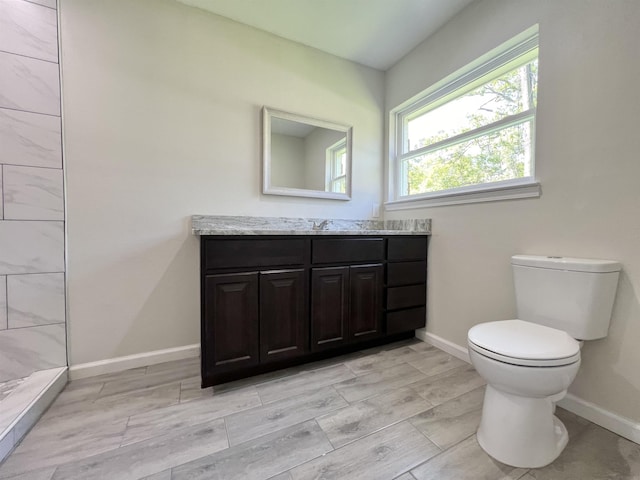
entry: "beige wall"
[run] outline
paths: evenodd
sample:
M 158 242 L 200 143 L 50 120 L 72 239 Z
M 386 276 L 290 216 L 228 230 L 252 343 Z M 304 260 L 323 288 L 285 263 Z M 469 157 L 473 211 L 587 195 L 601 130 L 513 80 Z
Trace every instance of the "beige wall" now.
M 580 0 L 482 0 L 473 3 L 433 36 L 424 42 L 387 73 L 386 106 L 390 109 L 533 24 L 540 24 L 539 87 L 536 145 L 536 175 L 542 186 L 542 198 L 433 208 L 387 213 L 388 219 L 422 216 L 432 217 L 434 230 L 429 253 L 429 299 L 427 331 L 464 347 L 468 328 L 480 322 L 515 317 L 516 313 L 509 258 L 514 253 L 566 255 L 620 260 L 623 265 L 609 336 L 603 340 L 587 342 L 583 349 L 583 365 L 570 391 L 582 399 L 636 421 L 640 421 L 640 347 L 640 223 L 637 219 L 640 208 L 640 153 L 638 82 L 640 75 L 640 50 L 637 45 L 640 28 L 640 2 L 633 0 L 596 1 Z
M 209 214 L 368 218 L 373 204 L 381 201 L 384 74 L 169 0 L 60 0 L 65 154 L 67 169 L 70 365 L 199 342 L 198 239 L 190 234 L 190 214 Z M 354 200 L 346 202 L 261 195 L 261 111 L 262 105 L 354 126 Z

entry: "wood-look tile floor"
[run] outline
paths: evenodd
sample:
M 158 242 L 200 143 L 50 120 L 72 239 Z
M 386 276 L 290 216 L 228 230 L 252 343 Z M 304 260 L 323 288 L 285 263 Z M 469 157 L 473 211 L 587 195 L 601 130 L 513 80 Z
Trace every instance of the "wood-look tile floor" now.
M 82 479 L 152 479 L 156 480 L 211 479 L 259 479 L 286 480 L 309 479 L 389 480 L 508 479 L 537 480 L 580 479 L 640 479 L 640 446 L 563 410 L 557 412 L 570 432 L 570 443 L 557 461 L 542 469 L 518 469 L 498 463 L 480 450 L 474 435 L 479 422 L 485 384 L 469 365 L 427 344 L 412 340 L 202 390 L 199 386 L 199 362 L 195 360 L 179 361 L 71 382 L 26 437 L 0 467 L 0 478 L 21 480 Z

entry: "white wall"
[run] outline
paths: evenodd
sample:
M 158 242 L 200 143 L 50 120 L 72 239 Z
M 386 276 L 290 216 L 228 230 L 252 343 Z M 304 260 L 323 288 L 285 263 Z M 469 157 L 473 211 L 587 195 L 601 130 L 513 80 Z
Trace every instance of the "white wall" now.
M 536 175 L 542 186 L 542 197 L 533 199 L 421 209 L 389 213 L 384 218 L 432 217 L 434 234 L 430 244 L 427 331 L 464 347 L 468 328 L 480 322 L 515 317 L 516 313 L 509 258 L 514 253 L 565 255 L 619 260 L 623 266 L 608 339 L 587 342 L 582 350 L 583 365 L 569 392 L 612 412 L 640 422 L 640 349 L 637 344 L 640 338 L 640 167 L 639 102 L 640 54 L 637 35 L 640 30 L 640 2 L 633 0 L 598 1 L 586 0 L 483 0 L 474 2 L 387 72 L 386 97 L 387 111 L 535 23 L 540 24 L 539 87 L 536 144 Z
M 0 382 L 28 376 L 35 371 L 66 365 L 65 324 L 63 170 L 61 150 L 61 121 L 57 29 L 57 14 L 54 1 L 44 1 L 42 5 L 21 0 L 0 0 Z
M 373 203 L 381 202 L 384 74 L 169 0 L 61 0 L 61 41 L 67 177 L 70 365 L 199 342 L 199 287 L 198 239 L 190 234 L 190 215 L 201 214 L 368 218 Z M 354 200 L 347 202 L 261 195 L 261 111 L 262 105 L 354 126 Z

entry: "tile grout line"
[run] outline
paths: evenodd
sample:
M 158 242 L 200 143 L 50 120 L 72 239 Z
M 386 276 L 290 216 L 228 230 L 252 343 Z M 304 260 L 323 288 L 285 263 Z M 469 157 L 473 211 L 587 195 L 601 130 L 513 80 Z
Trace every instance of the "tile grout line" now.
M 30 0 L 23 0 L 25 1 L 32 4 L 37 5 L 41 7 L 50 9 L 51 10 L 57 11 L 57 7 L 50 7 L 34 1 Z
M 0 49 L 0 53 L 6 54 L 9 55 L 14 55 L 19 57 L 26 58 L 33 60 L 46 62 L 46 63 L 55 65 L 59 65 L 59 58 L 55 61 L 45 59 L 28 55 L 23 54 Z
M 358 399 L 351 402 L 345 399 L 350 405 L 354 405 L 359 403 L 365 401 L 372 399 L 398 389 L 407 387 L 412 388 L 409 386 L 413 384 L 404 384 L 406 385 L 395 386 L 376 392 L 369 396 Z M 428 400 L 424 398 L 416 392 L 416 394 L 428 402 Z M 415 370 L 424 375 L 425 374 L 421 371 L 417 369 Z M 422 379 L 412 383 L 416 383 L 425 380 Z M 391 368 L 395 368 L 402 365 L 402 364 L 395 366 Z M 340 382 L 336 382 L 336 384 L 331 384 L 334 386 Z M 341 392 L 338 389 L 335 390 L 339 393 Z M 374 373 L 380 373 L 378 372 L 371 372 Z M 357 378 L 362 378 L 360 377 L 354 377 Z
M 7 327 L 6 331 L 16 331 L 21 330 L 41 327 L 64 324 L 65 322 L 61 322 L 57 321 L 59 322 L 49 323 L 45 323 L 25 326 L 17 327 Z M 8 323 L 8 300 L 7 303 L 7 308 L 6 306 L 7 314 L 7 325 Z
M 230 449 L 232 447 L 231 444 L 229 436 L 227 424 L 226 417 L 222 417 L 223 424 L 225 432 L 225 436 L 227 441 L 227 445 L 226 449 L 220 450 L 222 451 Z
M 423 432 L 414 425 L 412 424 L 421 434 L 437 447 L 441 452 L 437 456 L 453 448 L 459 444 L 465 441 L 476 434 L 476 430 L 467 436 L 450 445 L 446 448 L 440 445 L 429 437 L 425 432 Z
M 99 389 L 97 394 L 93 401 L 90 403 L 95 403 L 95 401 L 99 398 L 100 398 L 101 393 L 106 385 L 107 382 L 102 382 L 100 389 Z
M 4 106 L 0 106 L 0 110 L 6 110 L 25 113 L 40 115 L 42 115 L 50 117 L 61 118 L 61 114 L 53 114 L 41 112 L 30 110 L 26 110 L 18 108 L 11 107 L 6 105 Z
M 463 391 L 463 392 L 458 394 L 453 397 L 449 398 L 442 402 L 437 404 L 432 404 L 432 408 L 434 408 L 444 404 L 452 400 L 456 399 L 473 391 L 482 388 L 486 388 L 486 382 L 485 384 L 475 387 L 467 391 Z M 415 384 L 422 381 L 418 381 L 407 385 L 407 387 L 412 389 L 419 396 L 430 403 L 431 401 L 423 397 L 416 389 Z
M 27 273 L 4 273 L 0 274 L 0 275 L 11 276 L 25 276 L 42 275 L 63 274 L 65 273 L 63 272 L 31 272 Z M 34 221 L 38 221 L 36 220 L 31 220 Z
M 529 474 L 530 474 L 532 469 L 528 468 L 519 478 L 518 476 L 518 480 L 520 480 L 522 479 Z
M 64 169 L 61 167 L 51 167 L 39 165 L 31 165 L 19 164 L 6 162 L 1 165 L 6 166 L 22 168 L 31 168 L 47 170 L 58 170 L 62 171 Z
M 8 278 L 5 274 L 5 310 L 6 328 L 8 331 L 9 327 L 9 304 L 8 283 Z M 4 202 L 3 204 L 3 209 L 4 207 Z
M 316 419 L 312 419 L 312 420 L 320 430 L 329 444 L 331 445 L 332 449 L 328 452 L 326 452 L 315 457 L 308 459 L 305 461 L 291 467 L 290 468 L 271 477 L 277 476 L 290 471 L 301 466 L 311 462 L 319 458 L 329 454 L 337 450 L 333 445 L 327 436 L 325 431 L 321 428 Z M 305 422 L 300 423 L 296 425 L 300 425 Z M 289 476 L 292 478 L 291 473 Z
M 386 424 L 382 427 L 381 427 L 358 438 L 352 440 L 336 448 L 331 440 L 328 441 L 333 445 L 335 449 L 339 449 L 354 443 L 374 434 L 381 432 L 387 428 L 401 423 L 406 422 L 422 434 L 432 443 L 442 451 L 444 450 L 437 444 L 429 438 L 414 425 L 411 423 L 410 419 L 418 415 L 420 415 L 434 408 L 433 405 L 425 410 L 405 418 Z M 330 412 L 325 415 L 327 415 L 334 413 Z M 315 417 L 316 422 L 319 417 Z M 416 393 L 417 396 L 421 398 L 418 394 Z M 321 426 L 319 427 L 324 431 Z M 374 398 L 373 396 L 368 398 Z M 351 406 L 352 404 L 348 405 Z
M 182 404 L 183 386 L 183 382 L 185 381 L 180 381 L 179 384 L 178 404 Z
M 127 419 L 126 423 L 122 432 L 122 437 L 117 448 L 122 448 L 125 440 L 126 435 L 129 425 L 130 420 L 133 415 L 129 415 L 127 418 Z
M 410 426 L 424 436 L 440 450 L 440 452 L 426 460 L 414 466 L 401 474 L 401 476 L 408 472 L 426 463 L 432 459 L 435 458 L 448 450 L 444 450 L 428 438 L 406 419 L 387 425 L 377 430 L 341 446 L 336 448 L 326 434 L 326 433 L 318 423 L 315 417 L 314 420 L 327 439 L 328 443 L 334 448 L 331 451 L 319 456 L 308 460 L 287 470 L 288 472 L 300 466 L 311 462 L 320 457 L 340 450 L 355 443 L 373 435 L 379 433 L 389 427 L 397 425 L 403 422 L 407 422 Z

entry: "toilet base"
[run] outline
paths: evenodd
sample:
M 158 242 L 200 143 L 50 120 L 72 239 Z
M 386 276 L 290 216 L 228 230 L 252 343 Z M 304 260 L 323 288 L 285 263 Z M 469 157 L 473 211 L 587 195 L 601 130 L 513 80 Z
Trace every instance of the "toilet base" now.
M 503 392 L 487 384 L 485 395 L 481 422 L 477 434 L 478 443 L 490 456 L 507 465 L 524 468 L 536 468 L 545 466 L 554 461 L 564 449 L 568 441 L 568 434 L 565 426 L 554 414 L 555 403 L 562 395 L 540 398 L 527 398 Z

